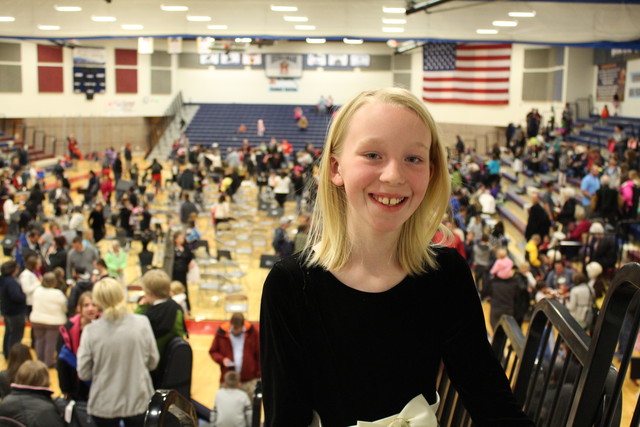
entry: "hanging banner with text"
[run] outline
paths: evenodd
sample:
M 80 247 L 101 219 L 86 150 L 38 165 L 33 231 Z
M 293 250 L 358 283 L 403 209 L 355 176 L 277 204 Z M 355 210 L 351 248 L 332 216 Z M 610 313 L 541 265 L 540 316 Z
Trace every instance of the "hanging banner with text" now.
M 613 99 L 616 93 L 620 102 L 624 101 L 625 92 L 626 70 L 626 62 L 618 62 L 616 63 L 603 64 L 598 66 L 596 101 L 603 102 L 611 102 Z
M 264 54 L 265 64 L 265 69 L 267 77 L 272 78 L 299 78 L 302 76 L 303 64 L 303 55 L 289 54 Z

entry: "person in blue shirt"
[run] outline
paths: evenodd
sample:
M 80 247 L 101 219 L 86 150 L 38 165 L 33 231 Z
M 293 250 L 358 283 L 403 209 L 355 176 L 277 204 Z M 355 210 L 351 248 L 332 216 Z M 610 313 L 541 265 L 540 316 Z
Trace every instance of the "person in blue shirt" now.
M 589 173 L 582 179 L 580 188 L 582 195 L 581 203 L 587 210 L 590 206 L 592 197 L 595 193 L 600 187 L 599 173 L 599 169 L 597 165 L 592 165 Z

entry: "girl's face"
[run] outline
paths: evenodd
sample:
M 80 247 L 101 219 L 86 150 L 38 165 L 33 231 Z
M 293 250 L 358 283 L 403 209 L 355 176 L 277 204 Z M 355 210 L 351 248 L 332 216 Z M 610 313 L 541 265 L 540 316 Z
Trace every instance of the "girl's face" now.
M 384 233 L 399 232 L 401 227 L 416 210 L 424 198 L 431 175 L 431 169 L 429 153 L 431 144 L 431 131 L 413 111 L 405 107 L 383 103 L 373 103 L 362 106 L 354 115 L 344 139 L 342 153 L 331 157 L 331 179 L 334 185 L 344 187 L 348 204 L 347 220 L 349 229 L 355 231 Z
M 175 244 L 179 246 L 182 246 L 184 243 L 185 239 L 183 234 L 180 234 L 176 236 L 175 240 Z
M 84 298 L 82 302 L 79 307 L 79 311 L 82 317 L 88 320 L 92 321 L 96 319 L 98 314 L 98 309 L 96 305 L 91 298 Z

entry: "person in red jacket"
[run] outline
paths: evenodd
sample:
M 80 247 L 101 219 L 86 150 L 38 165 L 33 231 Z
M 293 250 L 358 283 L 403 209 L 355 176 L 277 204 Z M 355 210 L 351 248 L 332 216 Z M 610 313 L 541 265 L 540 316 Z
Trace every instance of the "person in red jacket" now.
M 234 313 L 229 321 L 222 323 L 215 335 L 209 352 L 213 360 L 221 366 L 221 383 L 226 373 L 231 370 L 235 370 L 240 374 L 241 388 L 246 391 L 252 398 L 257 381 L 261 377 L 260 364 L 259 332 L 256 327 L 244 319 L 243 313 Z

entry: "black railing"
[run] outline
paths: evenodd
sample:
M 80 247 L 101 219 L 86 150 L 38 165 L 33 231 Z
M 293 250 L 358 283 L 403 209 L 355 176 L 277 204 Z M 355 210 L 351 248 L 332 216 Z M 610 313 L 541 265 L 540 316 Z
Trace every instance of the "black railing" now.
M 631 358 L 640 322 L 640 264 L 630 262 L 617 272 L 608 290 L 592 336 L 588 336 L 560 301 L 546 298 L 537 304 L 532 315 L 526 340 L 512 316 L 503 316 L 495 331 L 492 346 L 510 381 L 516 398 L 537 426 L 620 426 L 622 387 Z M 437 386 L 441 401 L 437 414 L 442 426 L 471 426 L 471 421 L 443 369 Z M 611 364 L 626 317 L 625 334 L 630 337 L 622 351 L 619 371 Z M 638 426 L 640 421 L 640 405 L 636 404 L 631 426 Z
M 173 390 L 157 390 L 151 398 L 145 418 L 144 427 L 178 426 L 193 427 L 198 425 L 198 421 L 195 408 L 191 402 L 179 393 Z

